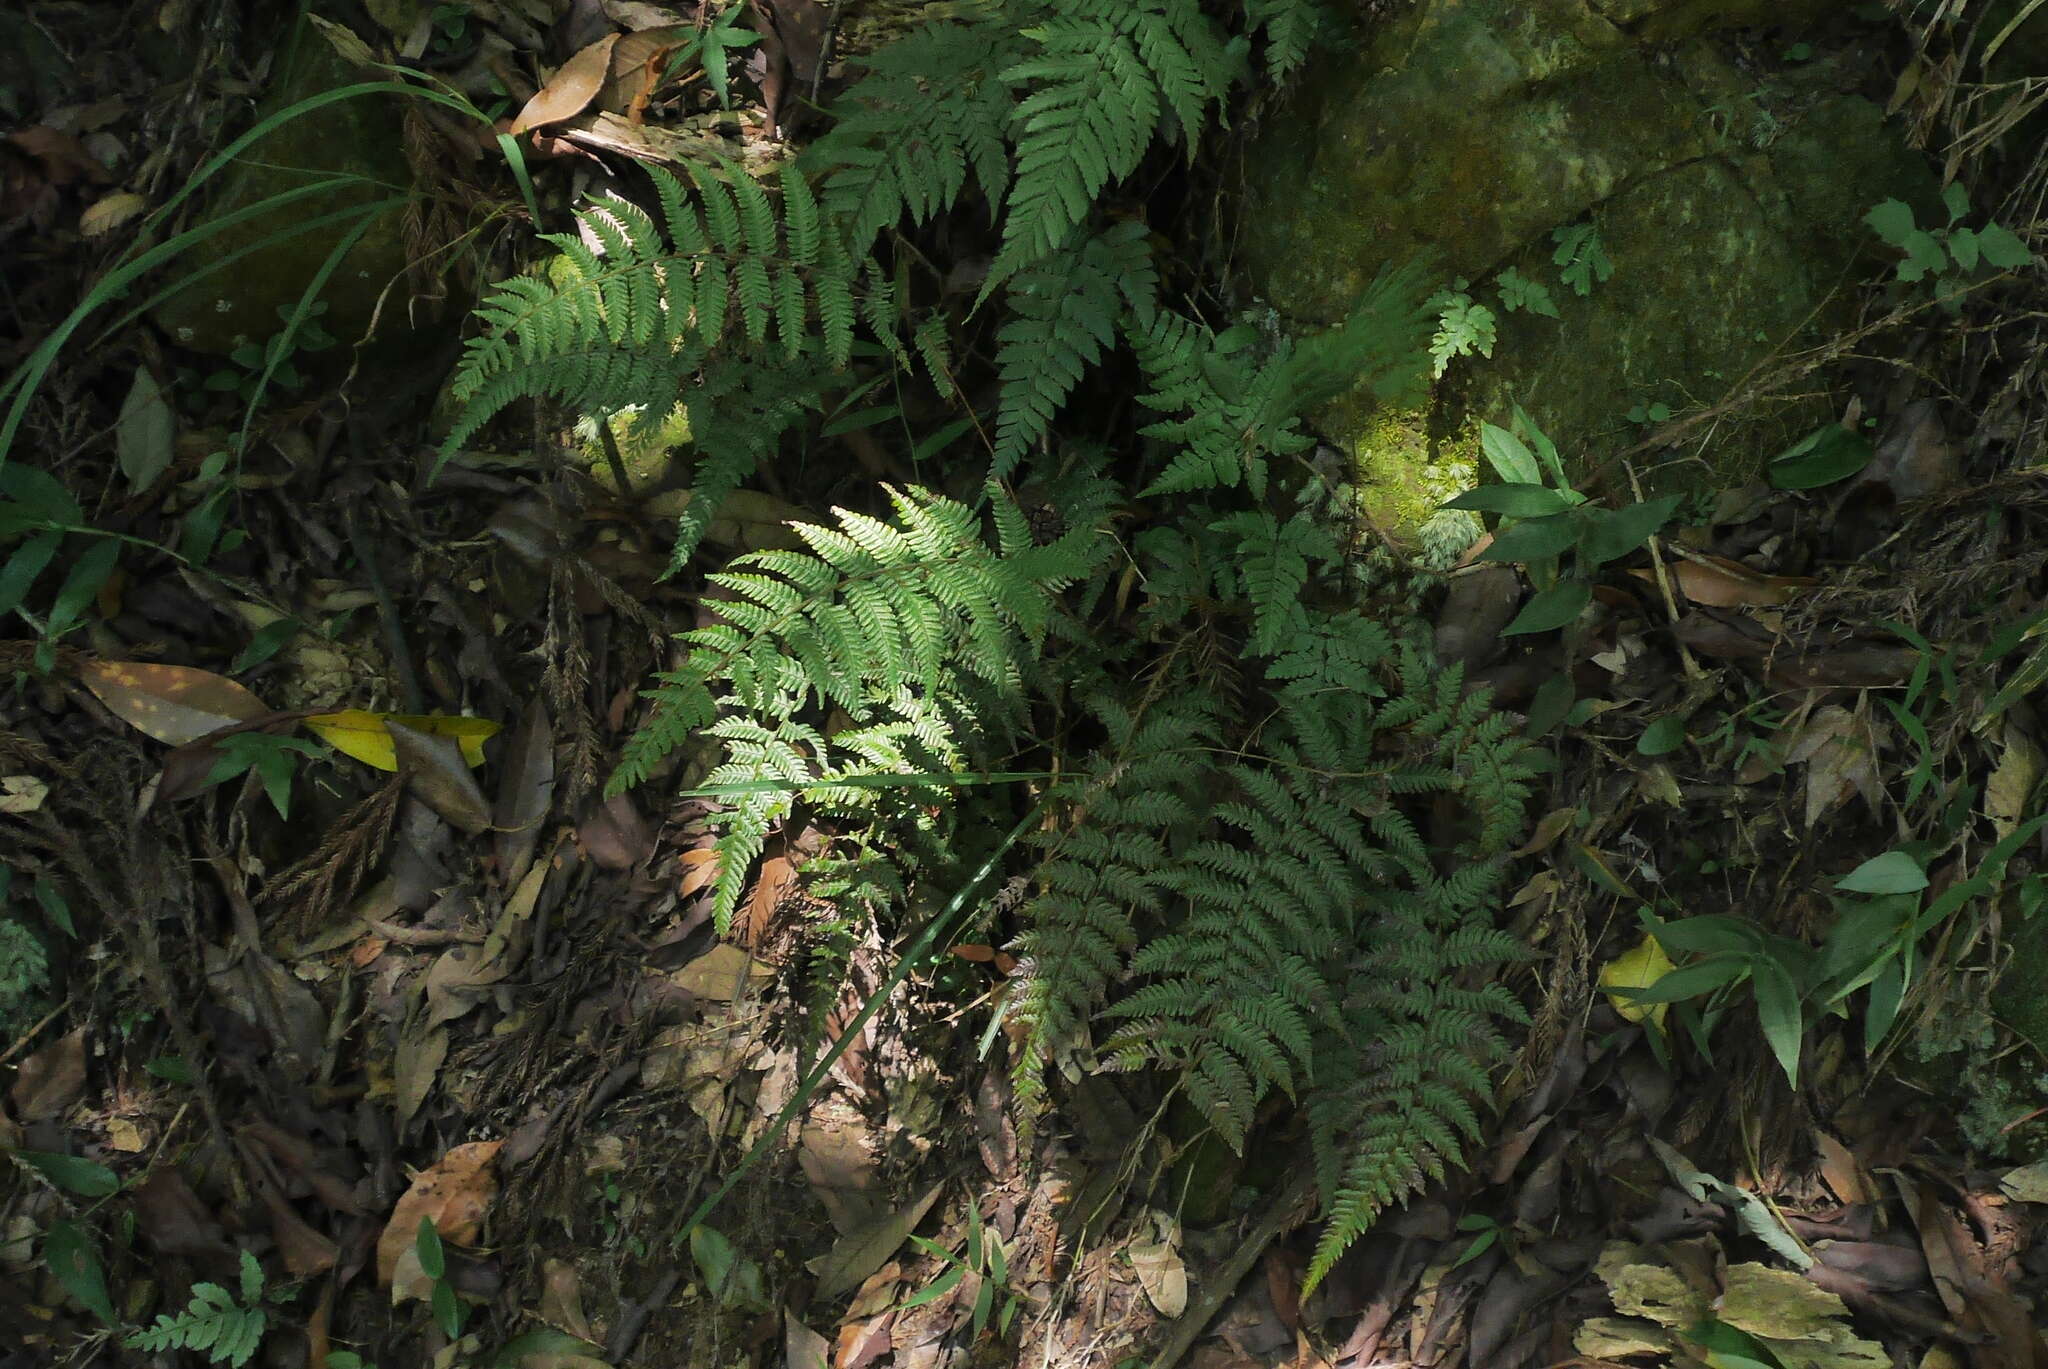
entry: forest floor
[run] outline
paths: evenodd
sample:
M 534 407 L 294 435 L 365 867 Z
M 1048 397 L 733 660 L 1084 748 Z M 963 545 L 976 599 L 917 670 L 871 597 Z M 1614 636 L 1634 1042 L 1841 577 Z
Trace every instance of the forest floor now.
M 1297 1135 L 1275 1124 L 1240 1161 L 1179 1131 L 1154 1094 L 1116 1074 L 1069 1081 L 1054 1115 L 1020 1134 L 999 1034 L 983 1032 L 1014 963 L 1000 945 L 957 945 L 856 1022 L 899 950 L 870 932 L 824 1025 L 852 1036 L 816 1097 L 797 1098 L 806 1051 L 787 1006 L 817 829 L 780 833 L 728 938 L 713 932 L 708 801 L 601 792 L 647 676 L 698 617 L 702 577 L 667 578 L 660 467 L 616 475 L 555 432 L 430 473 L 432 406 L 465 320 L 452 306 L 401 349 L 303 335 L 256 404 L 266 356 L 199 357 L 139 317 L 71 345 L 31 403 L 0 492 L 93 532 L 37 550 L 1 527 L 0 596 L 12 610 L 37 582 L 43 633 L 0 643 L 14 681 L 0 705 L 0 910 L 42 932 L 49 968 L 0 1042 L 0 1368 L 149 1361 L 133 1332 L 215 1284 L 214 1322 L 277 1366 L 1102 1366 L 1904 1365 L 2048 1369 L 2036 1308 L 2048 1289 L 2048 937 L 2042 936 L 2042 726 L 2032 699 L 2048 662 L 2048 286 L 1900 312 L 1873 288 L 1865 328 L 1778 367 L 1777 385 L 1816 384 L 1883 418 L 1837 480 L 1784 479 L 1698 495 L 1647 561 L 1607 569 L 1597 625 L 1539 649 L 1500 640 L 1524 590 L 1512 569 L 1470 564 L 1431 600 L 1441 654 L 1484 675 L 1554 753 L 1503 916 L 1537 951 L 1510 979 L 1531 1017 L 1475 1160 L 1386 1216 L 1305 1302 L 1296 1294 L 1316 1227 Z M 67 74 L 15 88 L 0 150 L 0 370 L 20 367 L 128 251 L 145 174 L 176 184 L 210 148 L 148 154 L 167 110 L 197 100 L 232 134 L 258 72 L 166 83 L 85 6 L 45 5 Z M 817 57 L 804 5 L 789 5 L 780 50 L 728 115 L 667 92 L 645 125 L 592 110 L 619 92 L 563 79 L 544 90 L 536 190 L 553 224 L 602 163 L 696 128 L 749 144 Z M 726 506 L 714 550 L 762 546 L 836 493 L 795 477 Z M 539 256 L 513 209 L 456 258 L 454 298 Z M 1725 411 L 1676 416 L 1646 434 L 1633 471 L 1710 443 Z M 1655 981 L 1682 947 L 1692 978 L 1655 1005 L 1605 990 Z M 507 23 L 491 58 L 531 72 L 538 26 Z M 472 146 L 462 167 L 505 206 L 522 192 Z M 425 35 L 474 63 L 478 19 Z M 228 486 L 206 462 L 240 429 L 250 436 Z M 730 1184 L 711 1217 L 678 1246 L 685 1217 Z M 1574 700 L 1536 688 L 1568 672 Z

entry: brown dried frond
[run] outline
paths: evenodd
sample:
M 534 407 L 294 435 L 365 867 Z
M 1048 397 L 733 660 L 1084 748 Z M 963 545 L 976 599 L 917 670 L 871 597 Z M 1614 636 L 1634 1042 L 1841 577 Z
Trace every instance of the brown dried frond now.
M 394 772 L 382 786 L 344 813 L 313 852 L 278 873 L 257 896 L 258 903 L 289 904 L 288 921 L 291 932 L 299 936 L 328 925 L 353 896 L 367 874 L 380 862 L 389 842 L 403 789 L 403 776 Z

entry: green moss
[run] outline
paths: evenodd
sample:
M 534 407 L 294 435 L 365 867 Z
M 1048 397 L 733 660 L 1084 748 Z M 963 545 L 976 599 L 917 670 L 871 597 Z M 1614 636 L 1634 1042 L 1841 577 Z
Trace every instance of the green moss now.
M 1441 521 L 1440 504 L 1479 483 L 1480 451 L 1476 421 L 1447 438 L 1431 436 L 1427 414 L 1419 409 L 1385 409 L 1364 417 L 1350 446 L 1355 489 L 1360 510 L 1376 530 L 1412 551 L 1441 540 L 1443 529 L 1430 526 Z

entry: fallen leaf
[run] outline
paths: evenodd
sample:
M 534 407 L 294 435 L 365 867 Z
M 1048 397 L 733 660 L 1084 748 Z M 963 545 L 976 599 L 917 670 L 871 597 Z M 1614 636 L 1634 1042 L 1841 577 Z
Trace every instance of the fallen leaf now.
M 828 1254 L 813 1262 L 819 1281 L 817 1297 L 830 1300 L 857 1287 L 887 1263 L 935 1203 L 946 1185 L 941 1180 L 912 1202 L 861 1229 L 843 1236 Z
M 36 776 L 23 774 L 0 777 L 0 814 L 20 815 L 35 812 L 41 809 L 49 793 L 49 783 Z
M 500 830 L 497 839 L 498 878 L 510 885 L 524 877 L 542 822 L 548 813 L 555 787 L 553 725 L 545 705 L 537 699 L 529 702 L 510 741 L 508 761 L 501 778 L 493 812 L 493 824 Z
M 2043 753 L 2041 747 L 2010 715 L 2004 721 L 2002 757 L 1985 785 L 1985 814 L 1992 822 L 1998 839 L 2006 838 L 2030 812 L 2028 801 L 2043 770 Z
M 754 947 L 762 945 L 771 930 L 775 912 L 785 894 L 797 880 L 797 868 L 787 856 L 778 854 L 765 857 L 744 906 L 739 940 L 743 946 Z
M 609 76 L 612 50 L 620 36 L 616 33 L 605 36 L 571 56 L 525 105 L 505 132 L 515 137 L 526 131 L 572 118 L 581 113 L 597 95 Z
M 832 1353 L 832 1343 L 805 1324 L 792 1310 L 785 1308 L 785 1369 L 827 1369 Z
M 68 1110 L 82 1095 L 86 1075 L 85 1028 L 80 1027 L 29 1055 L 21 1064 L 10 1094 L 17 1114 L 24 1121 L 43 1121 L 55 1119 Z
M 444 1028 L 426 1029 L 409 1020 L 399 1036 L 395 1059 L 396 1119 L 401 1130 L 406 1126 L 424 1102 L 446 1057 L 449 1045 L 448 1031 Z
M 396 747 L 389 725 L 394 724 L 422 734 L 455 738 L 464 763 L 472 768 L 484 763 L 483 742 L 498 733 L 501 725 L 491 720 L 462 716 L 387 714 L 355 709 L 306 717 L 304 723 L 336 750 L 377 769 L 389 772 L 398 769 Z
M 1162 1316 L 1176 1319 L 1186 1311 L 1188 1283 L 1184 1261 L 1171 1243 L 1161 1241 L 1130 1245 L 1126 1252 L 1140 1284 L 1148 1299 Z
M 102 236 L 139 215 L 147 208 L 148 202 L 144 196 L 133 192 L 116 192 L 100 199 L 81 213 L 79 227 L 80 236 L 88 239 Z
M 1820 581 L 1811 577 L 1766 575 L 1732 560 L 1704 553 L 1695 553 L 1672 561 L 1667 568 L 1675 587 L 1690 601 L 1713 607 L 1772 607 L 1784 605 Z M 1637 568 L 1629 572 L 1636 577 L 1654 584 L 1655 570 Z
M 438 1162 L 419 1173 L 395 1205 L 377 1244 L 378 1283 L 389 1288 L 402 1253 L 415 1247 L 421 1218 L 431 1218 L 443 1241 L 462 1247 L 473 1243 L 480 1232 L 482 1221 L 496 1195 L 497 1183 L 492 1163 L 503 1141 L 471 1142 L 451 1148 Z
M 772 965 L 753 959 L 744 949 L 729 943 L 721 943 L 669 975 L 671 982 L 700 998 L 728 1002 L 740 997 L 750 980 L 765 982 L 774 976 Z
M 702 847 L 684 851 L 679 858 L 683 870 L 678 889 L 679 898 L 686 900 L 716 882 L 720 871 L 719 853 L 715 847 Z
M 394 749 L 394 756 L 405 765 L 408 788 L 446 821 L 459 830 L 474 836 L 491 828 L 491 812 L 455 738 L 447 734 L 431 735 L 413 730 L 394 718 L 386 720 L 386 728 Z
M 80 667 L 80 678 L 112 713 L 155 740 L 174 746 L 185 745 L 238 722 L 245 722 L 270 713 L 269 707 L 244 687 L 220 675 L 195 668 L 157 663 L 90 661 Z

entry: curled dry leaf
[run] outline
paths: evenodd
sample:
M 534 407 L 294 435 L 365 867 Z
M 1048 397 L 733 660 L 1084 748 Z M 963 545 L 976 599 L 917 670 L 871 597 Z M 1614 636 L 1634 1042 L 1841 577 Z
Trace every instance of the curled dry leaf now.
M 389 1287 L 401 1255 L 414 1247 L 422 1217 L 430 1217 L 444 1242 L 467 1246 L 475 1241 L 498 1187 L 492 1163 L 504 1142 L 491 1141 L 460 1144 L 415 1177 L 409 1189 L 399 1198 L 377 1244 L 379 1286 Z
M 506 131 L 514 136 L 532 129 L 564 121 L 581 113 L 595 98 L 609 77 L 612 53 L 620 35 L 608 34 L 573 55 L 525 105 Z
M 42 1121 L 56 1118 L 77 1102 L 83 1091 L 86 1071 L 85 1028 L 80 1027 L 30 1055 L 21 1064 L 10 1095 L 17 1113 L 23 1121 Z
M 267 705 L 244 687 L 223 676 L 194 668 L 156 663 L 91 661 L 79 667 L 82 680 L 111 712 L 153 739 L 175 746 L 187 744 L 236 723 L 243 722 L 271 713 Z

